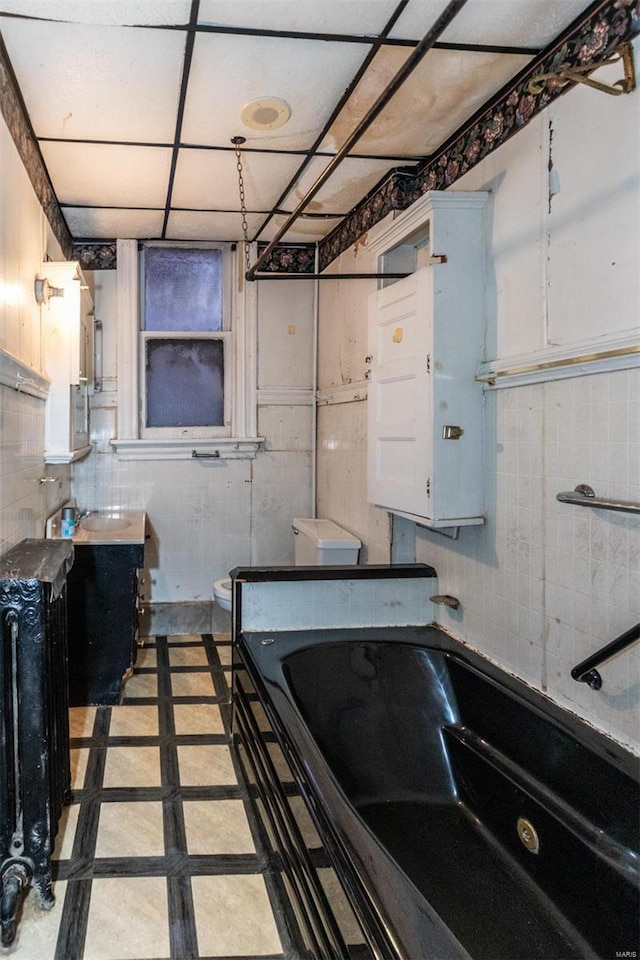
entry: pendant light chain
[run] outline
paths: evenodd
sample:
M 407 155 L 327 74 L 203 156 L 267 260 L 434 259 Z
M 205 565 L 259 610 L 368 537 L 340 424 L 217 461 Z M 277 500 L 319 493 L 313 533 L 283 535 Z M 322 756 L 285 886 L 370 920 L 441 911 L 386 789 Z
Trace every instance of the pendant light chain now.
M 248 233 L 248 225 L 246 217 L 246 206 L 242 158 L 240 149 L 240 145 L 245 142 L 245 137 L 237 136 L 230 139 L 234 146 L 236 158 L 236 166 L 238 174 L 238 185 L 242 227 L 244 242 L 245 264 L 247 273 L 250 268 L 250 247 Z

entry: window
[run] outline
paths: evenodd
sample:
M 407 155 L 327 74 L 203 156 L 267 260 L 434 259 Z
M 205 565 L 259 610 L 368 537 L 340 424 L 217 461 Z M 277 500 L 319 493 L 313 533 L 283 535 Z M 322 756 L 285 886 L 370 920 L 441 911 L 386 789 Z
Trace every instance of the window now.
M 176 436 L 197 438 L 230 435 L 229 373 L 231 364 L 227 358 L 231 344 L 228 264 L 229 251 L 219 247 L 180 247 L 148 244 L 142 251 L 140 374 L 141 396 L 140 413 L 142 437 L 153 438 Z
M 202 454 L 222 458 L 253 458 L 262 440 L 257 437 L 257 393 L 256 370 L 257 332 L 257 285 L 245 283 L 241 259 L 231 244 L 148 243 L 139 250 L 136 240 L 117 240 L 117 438 L 111 442 L 121 459 L 183 459 Z

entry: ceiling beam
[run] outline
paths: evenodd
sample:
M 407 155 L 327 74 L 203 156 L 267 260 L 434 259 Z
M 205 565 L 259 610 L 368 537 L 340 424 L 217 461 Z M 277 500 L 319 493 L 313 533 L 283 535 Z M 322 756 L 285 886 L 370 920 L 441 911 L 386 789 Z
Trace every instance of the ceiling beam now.
M 195 40 L 195 27 L 198 17 L 200 0 L 191 0 L 189 28 L 186 38 L 184 59 L 176 121 L 175 134 L 173 146 L 161 236 L 165 239 L 170 212 L 176 170 L 180 147 L 183 120 L 191 65 Z
M 126 146 L 167 149 L 173 149 L 174 142 L 128 141 L 84 138 L 54 137 L 42 136 L 38 138 L 38 143 L 56 143 L 92 145 Z M 243 153 L 266 154 L 277 155 L 311 157 L 315 156 L 332 158 L 336 152 L 324 151 L 317 151 L 313 152 L 311 148 L 305 149 L 270 148 L 266 147 L 243 147 Z M 428 159 L 425 154 L 407 155 L 391 154 L 366 154 L 350 153 L 350 159 L 376 160 L 403 163 L 419 162 Z M 199 150 L 215 152 L 235 152 L 235 147 L 231 146 L 213 144 L 202 144 L 179 142 L 178 147 L 183 150 Z

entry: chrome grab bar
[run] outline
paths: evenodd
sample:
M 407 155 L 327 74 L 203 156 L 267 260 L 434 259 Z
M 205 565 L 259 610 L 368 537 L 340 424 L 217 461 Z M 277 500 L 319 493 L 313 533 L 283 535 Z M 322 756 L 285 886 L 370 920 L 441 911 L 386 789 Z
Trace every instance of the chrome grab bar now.
M 602 687 L 602 677 L 595 668 L 638 640 L 640 640 L 640 622 L 598 651 L 574 667 L 571 671 L 571 675 L 574 680 L 587 683 L 592 689 L 597 690 Z
M 610 510 L 635 514 L 640 514 L 640 503 L 620 500 L 615 500 L 596 497 L 593 488 L 586 484 L 579 484 L 574 491 L 557 493 L 556 499 L 561 502 Z

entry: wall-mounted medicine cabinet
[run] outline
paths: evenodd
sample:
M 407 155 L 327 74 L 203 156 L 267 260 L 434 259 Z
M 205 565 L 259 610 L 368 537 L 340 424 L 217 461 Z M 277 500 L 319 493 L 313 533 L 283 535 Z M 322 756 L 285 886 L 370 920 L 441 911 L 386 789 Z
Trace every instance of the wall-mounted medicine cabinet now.
M 55 288 L 56 293 L 47 297 L 41 307 L 45 368 L 51 382 L 45 412 L 45 463 L 70 463 L 86 455 L 92 449 L 89 440 L 89 388 L 93 381 L 93 325 L 94 306 L 90 291 L 77 261 L 49 262 L 42 263 L 40 276 L 48 281 L 49 288 Z
M 369 299 L 369 359 L 371 370 L 368 398 L 368 502 L 433 528 L 484 523 L 481 478 L 482 386 L 476 379 L 482 357 L 485 320 L 485 215 L 487 196 L 483 193 L 428 193 L 390 225 L 368 248 L 378 255 L 379 270 L 401 269 L 410 271 L 409 277 L 382 285 Z

